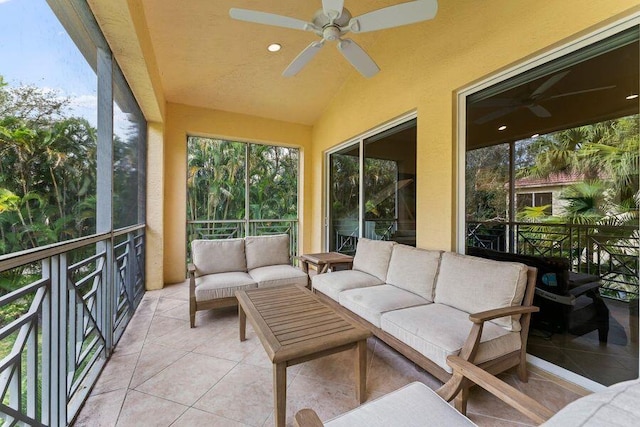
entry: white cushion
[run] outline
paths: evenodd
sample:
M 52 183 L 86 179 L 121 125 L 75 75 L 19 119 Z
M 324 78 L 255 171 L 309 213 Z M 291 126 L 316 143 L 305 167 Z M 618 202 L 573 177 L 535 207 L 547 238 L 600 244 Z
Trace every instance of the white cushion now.
M 244 239 L 241 238 L 237 239 L 203 240 L 192 240 L 192 251 L 193 263 L 196 269 L 195 273 L 196 277 L 209 274 L 238 271 L 243 272 L 247 272 L 247 266 L 245 258 L 245 246 Z
M 395 242 L 387 241 L 372 240 L 364 238 L 359 238 L 353 262 L 353 269 L 367 273 L 376 277 L 384 283 L 386 280 L 387 272 L 392 251 Z
M 372 287 L 346 290 L 339 294 L 339 303 L 346 308 L 379 328 L 382 313 L 390 311 L 430 303 L 425 299 L 408 291 L 386 284 Z
M 284 264 L 290 264 L 289 241 L 289 236 L 286 234 L 263 236 L 247 236 L 245 239 L 245 247 L 247 267 L 250 270 L 264 266 Z
M 260 267 L 249 271 L 249 275 L 257 282 L 259 288 L 280 286 L 285 285 L 292 285 L 296 284 L 307 287 L 308 281 L 308 275 L 299 269 L 290 265 L 272 265 L 270 266 Z
M 429 425 L 436 425 L 452 427 L 465 426 L 476 426 L 473 422 L 464 416 L 427 386 L 419 382 L 414 382 L 374 400 L 368 402 L 323 424 L 328 427 L 385 427 L 392 426 L 415 427 L 423 427 Z
M 446 356 L 459 354 L 468 336 L 472 326 L 468 313 L 442 304 L 435 303 L 384 313 L 381 317 L 381 329 L 390 334 L 419 352 L 451 374 L 452 369 L 446 362 Z M 481 363 L 521 349 L 521 338 L 519 332 L 509 332 L 504 328 L 489 322 L 485 322 L 481 339 L 474 363 Z
M 393 285 L 414 293 L 426 299 L 430 302 L 433 302 L 434 285 L 442 252 L 415 248 L 407 245 L 398 244 L 393 247 L 386 280 L 386 283 Z
M 360 271 L 354 270 L 343 270 L 323 274 L 319 274 L 312 277 L 312 288 L 324 294 L 337 301 L 339 293 L 345 290 L 380 285 L 385 283 L 376 277 Z
M 542 425 L 549 427 L 574 426 L 597 427 L 624 426 L 638 425 L 640 418 L 640 380 L 636 379 L 612 385 L 604 390 L 581 398 L 571 403 L 557 413 Z
M 233 297 L 236 290 L 243 290 L 257 288 L 257 284 L 248 273 L 242 272 L 227 272 L 225 273 L 220 273 L 203 276 L 195 279 L 195 283 L 196 287 L 195 292 L 197 301 L 204 301 L 221 298 Z
M 438 275 L 436 281 L 434 302 L 445 304 L 464 311 L 470 314 L 498 308 L 521 305 L 526 286 L 528 266 L 520 263 L 496 261 L 449 252 L 445 252 L 442 256 Z M 491 321 L 511 331 L 517 331 L 521 329 L 518 315 L 499 318 Z

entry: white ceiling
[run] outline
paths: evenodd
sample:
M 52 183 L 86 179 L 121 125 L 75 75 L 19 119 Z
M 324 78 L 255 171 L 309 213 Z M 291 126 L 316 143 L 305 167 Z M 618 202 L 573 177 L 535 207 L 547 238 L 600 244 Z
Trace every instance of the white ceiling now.
M 157 62 L 164 94 L 168 102 L 209 108 L 310 125 L 314 123 L 347 79 L 365 79 L 352 68 L 337 50 L 334 43 L 327 44 L 317 56 L 296 76 L 287 78 L 281 76 L 282 72 L 298 53 L 318 37 L 313 33 L 232 20 L 228 12 L 231 7 L 264 11 L 310 21 L 321 5 L 321 0 L 275 0 L 264 1 L 234 0 L 141 0 L 146 18 L 151 41 Z M 401 0 L 345 0 L 345 6 L 355 16 L 405 1 Z M 380 43 L 386 33 L 399 30 L 389 29 L 370 33 L 348 35 L 370 53 L 375 43 Z M 282 44 L 281 52 L 273 53 L 267 51 L 267 45 L 275 42 Z M 384 72 L 384 61 L 372 54 Z M 428 21 L 412 25 L 429 25 Z

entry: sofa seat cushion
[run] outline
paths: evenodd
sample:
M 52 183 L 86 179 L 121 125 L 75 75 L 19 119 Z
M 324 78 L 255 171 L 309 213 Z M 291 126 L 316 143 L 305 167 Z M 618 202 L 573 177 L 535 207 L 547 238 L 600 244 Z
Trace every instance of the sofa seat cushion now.
M 498 308 L 520 305 L 523 299 L 527 281 L 528 266 L 520 263 L 496 261 L 449 252 L 445 252 L 442 256 L 439 271 L 437 276 L 434 302 L 448 305 L 471 314 Z M 511 331 L 521 331 L 519 315 L 503 317 L 491 321 Z
M 429 420 L 440 425 L 452 427 L 463 426 L 476 426 L 473 422 L 456 410 L 426 385 L 419 382 L 414 382 L 369 402 L 324 423 L 328 427 L 381 427 L 392 426 L 421 427 L 429 424 Z
M 469 314 L 465 312 L 446 305 L 434 303 L 427 305 L 413 307 L 384 313 L 381 317 L 381 329 L 413 348 L 441 367 L 447 372 L 452 373 L 452 368 L 445 362 L 448 355 L 459 355 L 472 327 L 472 323 L 469 319 Z M 521 349 L 521 342 L 520 333 L 508 331 L 504 328 L 490 322 L 485 322 L 481 339 L 474 363 L 481 363 L 515 351 Z
M 240 238 L 234 239 L 202 240 L 193 240 L 191 244 L 192 245 L 193 263 L 196 269 L 195 274 L 196 277 L 215 273 L 234 272 L 247 272 L 247 267 L 245 253 L 245 246 L 244 239 Z
M 342 271 L 337 271 L 324 274 L 319 274 L 312 277 L 312 288 L 339 302 L 339 293 L 345 290 L 385 284 L 378 278 L 369 274 L 356 270 L 344 270 Z
M 252 270 L 256 268 L 273 265 L 290 264 L 289 242 L 290 238 L 288 234 L 280 234 L 278 235 L 256 236 L 248 236 L 244 239 L 246 256 L 247 269 Z
M 426 299 L 433 303 L 435 278 L 438 272 L 440 259 L 442 252 L 440 251 L 420 249 L 401 244 L 394 245 L 387 274 L 386 283 L 409 291 Z
M 339 303 L 346 308 L 379 328 L 381 315 L 386 312 L 399 309 L 406 308 L 429 303 L 426 299 L 415 294 L 388 284 L 364 288 L 345 290 L 339 294 Z
M 571 403 L 559 411 L 542 425 L 549 427 L 571 426 L 600 427 L 637 425 L 640 418 L 640 380 L 636 379 L 615 384 L 602 391 L 583 397 Z
M 286 264 L 284 265 L 275 265 L 256 268 L 249 271 L 249 275 L 256 281 L 259 288 L 272 287 L 286 285 L 295 285 L 295 284 L 307 287 L 308 281 L 308 275 L 299 269 Z
M 195 279 L 195 292 L 197 301 L 205 301 L 222 298 L 233 297 L 236 290 L 244 290 L 257 288 L 257 283 L 247 272 L 227 272 L 202 276 Z
M 361 271 L 372 275 L 385 282 L 393 248 L 396 243 L 392 241 L 373 240 L 364 238 L 359 238 L 353 261 L 353 269 Z

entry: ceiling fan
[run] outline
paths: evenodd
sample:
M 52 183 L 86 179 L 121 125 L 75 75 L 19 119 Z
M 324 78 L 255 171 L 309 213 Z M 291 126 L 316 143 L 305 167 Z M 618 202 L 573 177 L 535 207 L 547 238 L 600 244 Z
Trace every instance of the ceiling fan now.
M 314 32 L 322 39 L 313 42 L 302 51 L 289 65 L 282 74 L 286 77 L 296 75 L 319 51 L 327 41 L 337 41 L 337 48 L 350 63 L 365 77 L 373 77 L 380 69 L 370 56 L 353 40 L 342 38 L 347 32 L 361 33 L 405 25 L 432 19 L 436 14 L 438 5 L 436 0 L 416 0 L 391 6 L 377 10 L 355 17 L 344 7 L 344 0 L 322 0 L 322 8 L 317 11 L 310 22 L 275 14 L 244 9 L 230 8 L 230 16 L 234 19 L 256 23 Z
M 615 85 L 606 86 L 580 90 L 552 95 L 547 95 L 546 92 L 570 73 L 570 69 L 553 75 L 546 80 L 536 88 L 533 92 L 524 94 L 524 96 L 509 98 L 489 98 L 474 104 L 478 107 L 494 107 L 500 108 L 487 114 L 474 121 L 477 124 L 483 124 L 506 115 L 521 108 L 526 108 L 537 117 L 544 118 L 552 116 L 551 112 L 538 103 L 544 100 L 553 99 L 615 88 Z

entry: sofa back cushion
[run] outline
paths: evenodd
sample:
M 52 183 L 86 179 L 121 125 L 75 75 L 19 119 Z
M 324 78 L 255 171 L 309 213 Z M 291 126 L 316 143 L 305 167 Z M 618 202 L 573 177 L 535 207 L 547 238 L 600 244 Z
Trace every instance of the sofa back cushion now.
M 382 281 L 386 281 L 387 273 L 392 252 L 395 242 L 387 241 L 374 240 L 363 238 L 359 238 L 353 262 L 353 269 L 364 272 L 376 277 Z
M 503 307 L 520 305 L 523 299 L 527 281 L 527 266 L 519 263 L 496 261 L 449 252 L 445 252 L 442 256 L 438 275 L 436 281 L 435 296 L 434 301 L 462 310 L 470 314 Z M 519 316 L 506 316 L 491 321 L 511 331 L 520 331 Z
M 196 268 L 195 274 L 197 277 L 210 274 L 229 272 L 247 272 L 247 266 L 245 256 L 245 246 L 244 239 L 240 238 L 234 239 L 208 240 L 194 240 L 191 242 L 193 263 Z
M 247 236 L 245 239 L 245 247 L 247 267 L 250 270 L 261 267 L 273 265 L 290 264 L 289 241 L 289 236 L 286 234 L 278 234 L 280 235 L 260 236 Z
M 415 248 L 413 247 L 401 244 L 396 244 L 393 248 L 386 279 L 387 283 L 403 289 L 418 295 L 426 299 L 430 302 L 433 302 L 434 285 L 442 252 Z

